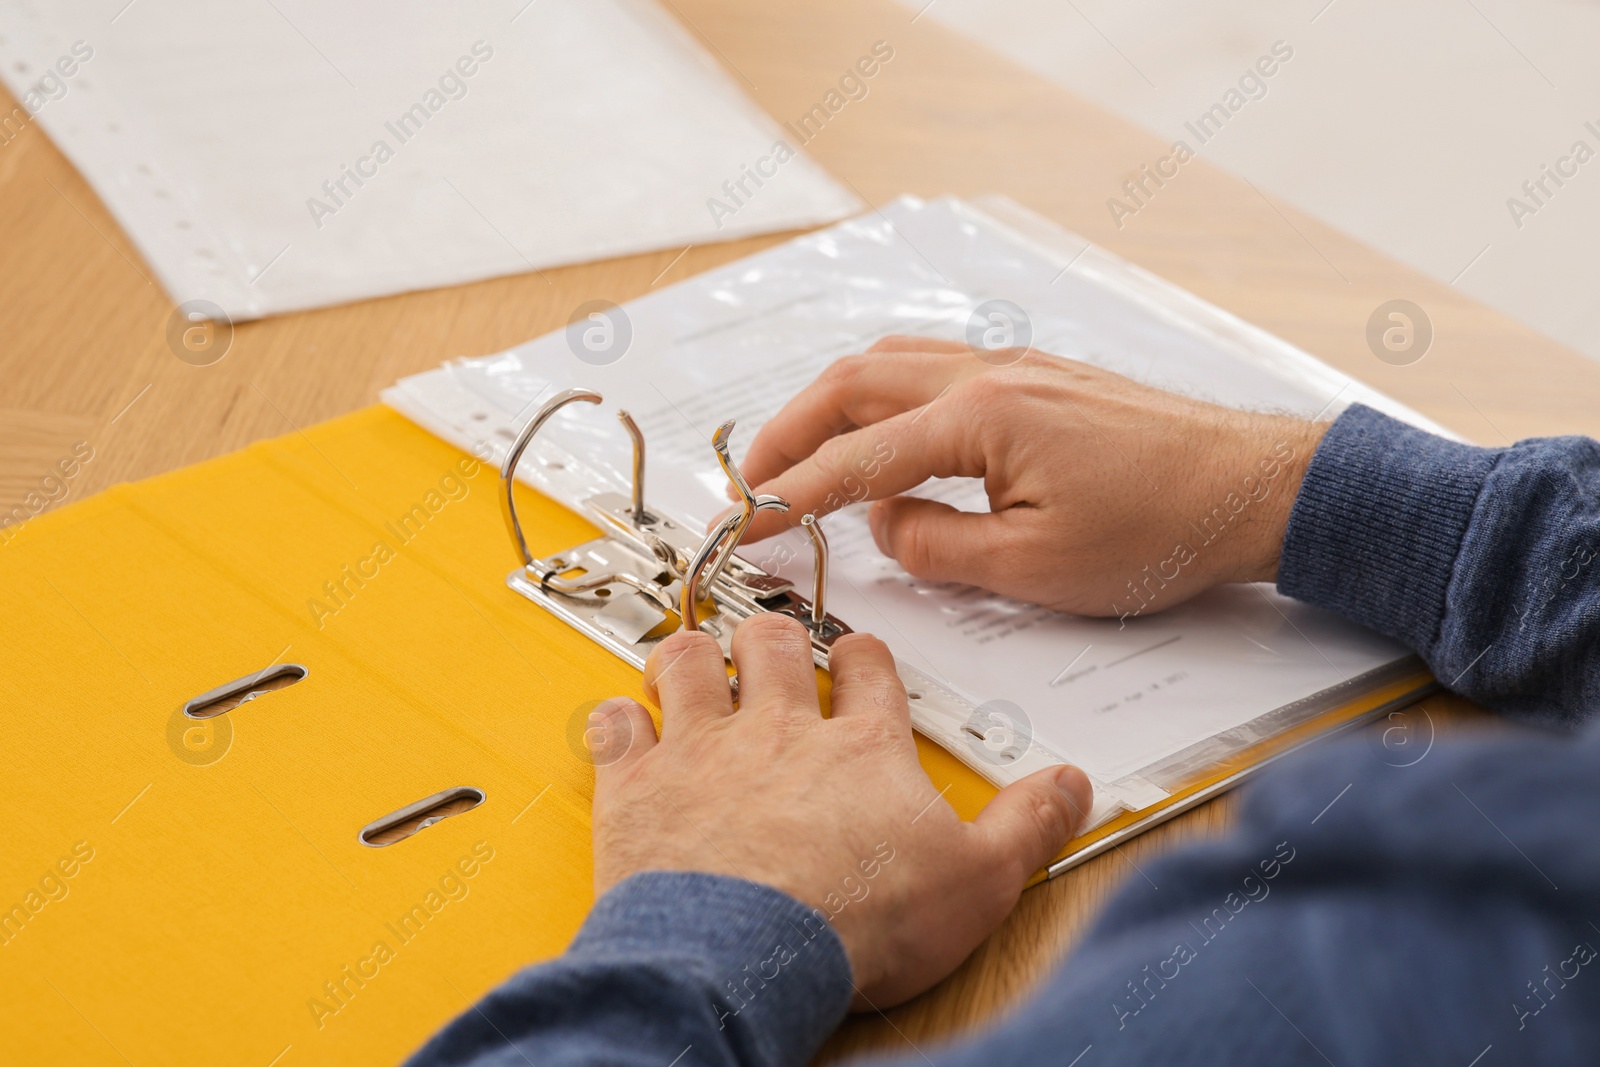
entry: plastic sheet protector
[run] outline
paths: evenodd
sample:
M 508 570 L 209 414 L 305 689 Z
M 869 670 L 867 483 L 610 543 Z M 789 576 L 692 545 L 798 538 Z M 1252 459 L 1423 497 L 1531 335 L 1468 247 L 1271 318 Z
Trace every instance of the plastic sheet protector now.
M 1430 421 L 1281 341 L 1002 199 L 904 200 L 702 275 L 498 355 L 462 360 L 402 381 L 383 395 L 387 404 L 460 447 L 493 445 L 496 460 L 538 404 L 562 388 L 587 387 L 605 394 L 605 411 L 584 405 L 563 410 L 534 442 L 518 476 L 572 507 L 596 491 L 628 491 L 630 444 L 610 409 L 628 408 L 650 442 L 647 500 L 687 521 L 705 523 L 727 507 L 723 479 L 708 441 L 719 422 L 736 417 L 735 460 L 765 420 L 832 361 L 894 332 L 963 340 L 993 300 L 1009 302 L 1012 328 L 1028 330 L 1034 348 L 1085 361 L 1145 382 L 1241 408 L 1327 418 L 1357 400 L 1441 433 Z M 1076 763 L 1097 783 L 1096 819 L 1159 802 L 1200 769 L 1421 670 L 1402 646 L 1260 585 L 1222 587 L 1169 611 L 1100 619 L 1073 617 L 967 587 L 919 582 L 877 551 L 859 503 L 825 519 L 833 554 L 828 609 L 854 627 L 887 640 L 909 678 L 926 678 L 962 696 L 979 714 L 967 723 L 938 721 L 912 703 L 918 727 L 997 785 L 1050 761 Z M 810 580 L 811 552 L 800 530 L 740 550 L 744 558 L 802 584 Z M 980 482 L 949 479 L 917 490 L 970 511 L 988 510 Z M 593 327 L 627 334 L 600 357 L 584 346 L 582 330 Z
M 68 156 L 113 213 L 175 302 L 206 301 L 238 320 L 602 258 L 815 225 L 856 211 L 858 201 L 800 152 L 684 27 L 649 0 L 490 0 L 209 3 L 200 0 L 0 0 L 0 77 L 19 104 L 0 120 L 5 141 L 36 122 Z

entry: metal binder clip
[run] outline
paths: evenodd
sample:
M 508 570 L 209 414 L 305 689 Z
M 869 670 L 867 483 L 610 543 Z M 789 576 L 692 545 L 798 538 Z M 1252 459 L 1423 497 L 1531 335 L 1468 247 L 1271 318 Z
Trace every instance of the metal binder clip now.
M 794 584 L 735 555 L 759 510 L 788 510 L 787 502 L 776 496 L 755 496 L 727 452 L 733 420 L 718 427 L 711 444 L 742 505 L 703 537 L 644 500 L 646 441 L 631 415 L 617 413 L 633 444 L 632 494 L 601 492 L 584 502 L 586 512 L 600 525 L 600 537 L 543 559 L 532 555 L 517 513 L 513 488 L 517 466 L 536 434 L 558 410 L 573 402 L 601 403 L 600 393 L 575 388 L 560 393 L 544 404 L 516 437 L 501 468 L 503 510 L 520 566 L 507 577 L 507 584 L 635 666 L 642 667 L 652 647 L 674 628 L 710 630 L 728 653 L 733 629 L 740 620 L 762 612 L 781 612 L 802 621 L 811 633 L 815 661 L 826 666 L 829 644 L 850 628 L 826 613 L 822 604 L 827 574 L 826 542 L 812 517 L 806 524 L 816 555 L 812 601 L 797 593 Z M 712 612 L 702 620 L 703 605 Z

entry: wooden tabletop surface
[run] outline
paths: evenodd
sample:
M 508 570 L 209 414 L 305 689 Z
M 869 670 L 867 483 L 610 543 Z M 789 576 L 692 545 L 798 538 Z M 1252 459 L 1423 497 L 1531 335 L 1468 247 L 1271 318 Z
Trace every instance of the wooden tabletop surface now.
M 1385 257 L 1197 158 L 1120 228 L 1106 206 L 1125 178 L 1168 152 L 1170 144 L 1063 91 L 890 0 L 664 0 L 773 118 L 787 122 L 809 111 L 852 64 L 882 40 L 895 50 L 863 99 L 850 103 L 806 147 L 821 164 L 874 205 L 900 195 L 1001 193 L 1287 340 L 1483 444 L 1562 432 L 1600 435 L 1600 365 Z M 678 249 L 241 324 L 226 359 L 203 368 L 175 359 L 164 337 L 171 305 L 135 248 L 84 181 L 35 125 L 0 148 L 0 512 L 23 500 L 79 441 L 91 442 L 95 456 L 71 482 L 67 500 L 232 450 L 374 402 L 379 388 L 452 357 L 496 352 L 562 325 L 576 305 L 598 297 L 620 302 L 785 239 L 786 235 Z M 848 1021 L 823 1054 L 829 1059 L 863 1048 L 910 1050 L 972 1025 L 1014 1001 L 1073 943 L 1103 901 L 1150 856 L 1227 824 L 1233 801 L 1224 797 L 1028 893 L 1018 911 L 952 978 L 908 1006 Z M 1395 367 L 1377 359 L 1366 342 L 1366 321 L 1377 306 L 1396 297 L 1416 302 L 1432 320 L 1435 341 L 1420 362 Z M 1435 698 L 1422 707 L 1441 733 L 1476 727 L 1485 716 L 1455 698 Z M 1306 130 L 1305 151 L 1318 152 L 1315 131 Z

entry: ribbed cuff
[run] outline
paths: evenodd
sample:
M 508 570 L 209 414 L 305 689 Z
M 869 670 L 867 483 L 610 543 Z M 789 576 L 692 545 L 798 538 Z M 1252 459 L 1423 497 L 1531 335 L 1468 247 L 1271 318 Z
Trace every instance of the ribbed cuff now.
M 777 889 L 736 878 L 689 872 L 648 872 L 628 878 L 601 896 L 568 951 L 568 959 L 621 960 L 670 957 L 688 962 L 696 978 L 706 982 L 711 1010 L 735 1047 L 740 1064 L 805 1064 L 847 1014 L 853 994 L 852 971 L 844 946 L 822 912 L 809 908 Z
M 1277 586 L 1281 593 L 1317 605 L 1399 640 L 1424 655 L 1438 638 L 1448 586 L 1482 486 L 1502 452 L 1448 441 L 1364 406 L 1354 405 L 1333 422 L 1314 455 L 1294 505 L 1284 539 Z

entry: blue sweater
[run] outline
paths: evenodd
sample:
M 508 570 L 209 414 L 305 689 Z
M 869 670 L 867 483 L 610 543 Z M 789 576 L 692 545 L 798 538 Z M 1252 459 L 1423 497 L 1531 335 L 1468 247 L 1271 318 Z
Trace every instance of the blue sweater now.
M 1584 438 L 1530 440 L 1502 450 L 1448 443 L 1359 406 L 1335 421 L 1312 461 L 1286 534 L 1278 588 L 1406 642 L 1449 688 L 1544 730 L 1523 729 L 1482 740 L 1435 744 L 1421 759 L 1360 740 L 1323 745 L 1248 789 L 1232 835 L 1170 853 L 1121 890 L 1074 953 L 1023 1008 L 973 1038 L 880 1061 L 952 1067 L 1274 1063 L 1307 1065 L 1600 1063 L 1600 870 L 1600 727 L 1575 733 L 1600 704 L 1600 444 Z M 431 1040 L 413 1064 L 791 1067 L 807 1062 L 852 1000 L 848 959 L 831 930 L 803 937 L 808 908 L 778 891 L 719 876 L 654 872 L 630 878 L 603 896 L 564 957 L 518 974 Z M 760 965 L 782 943 L 795 954 L 776 974 Z

